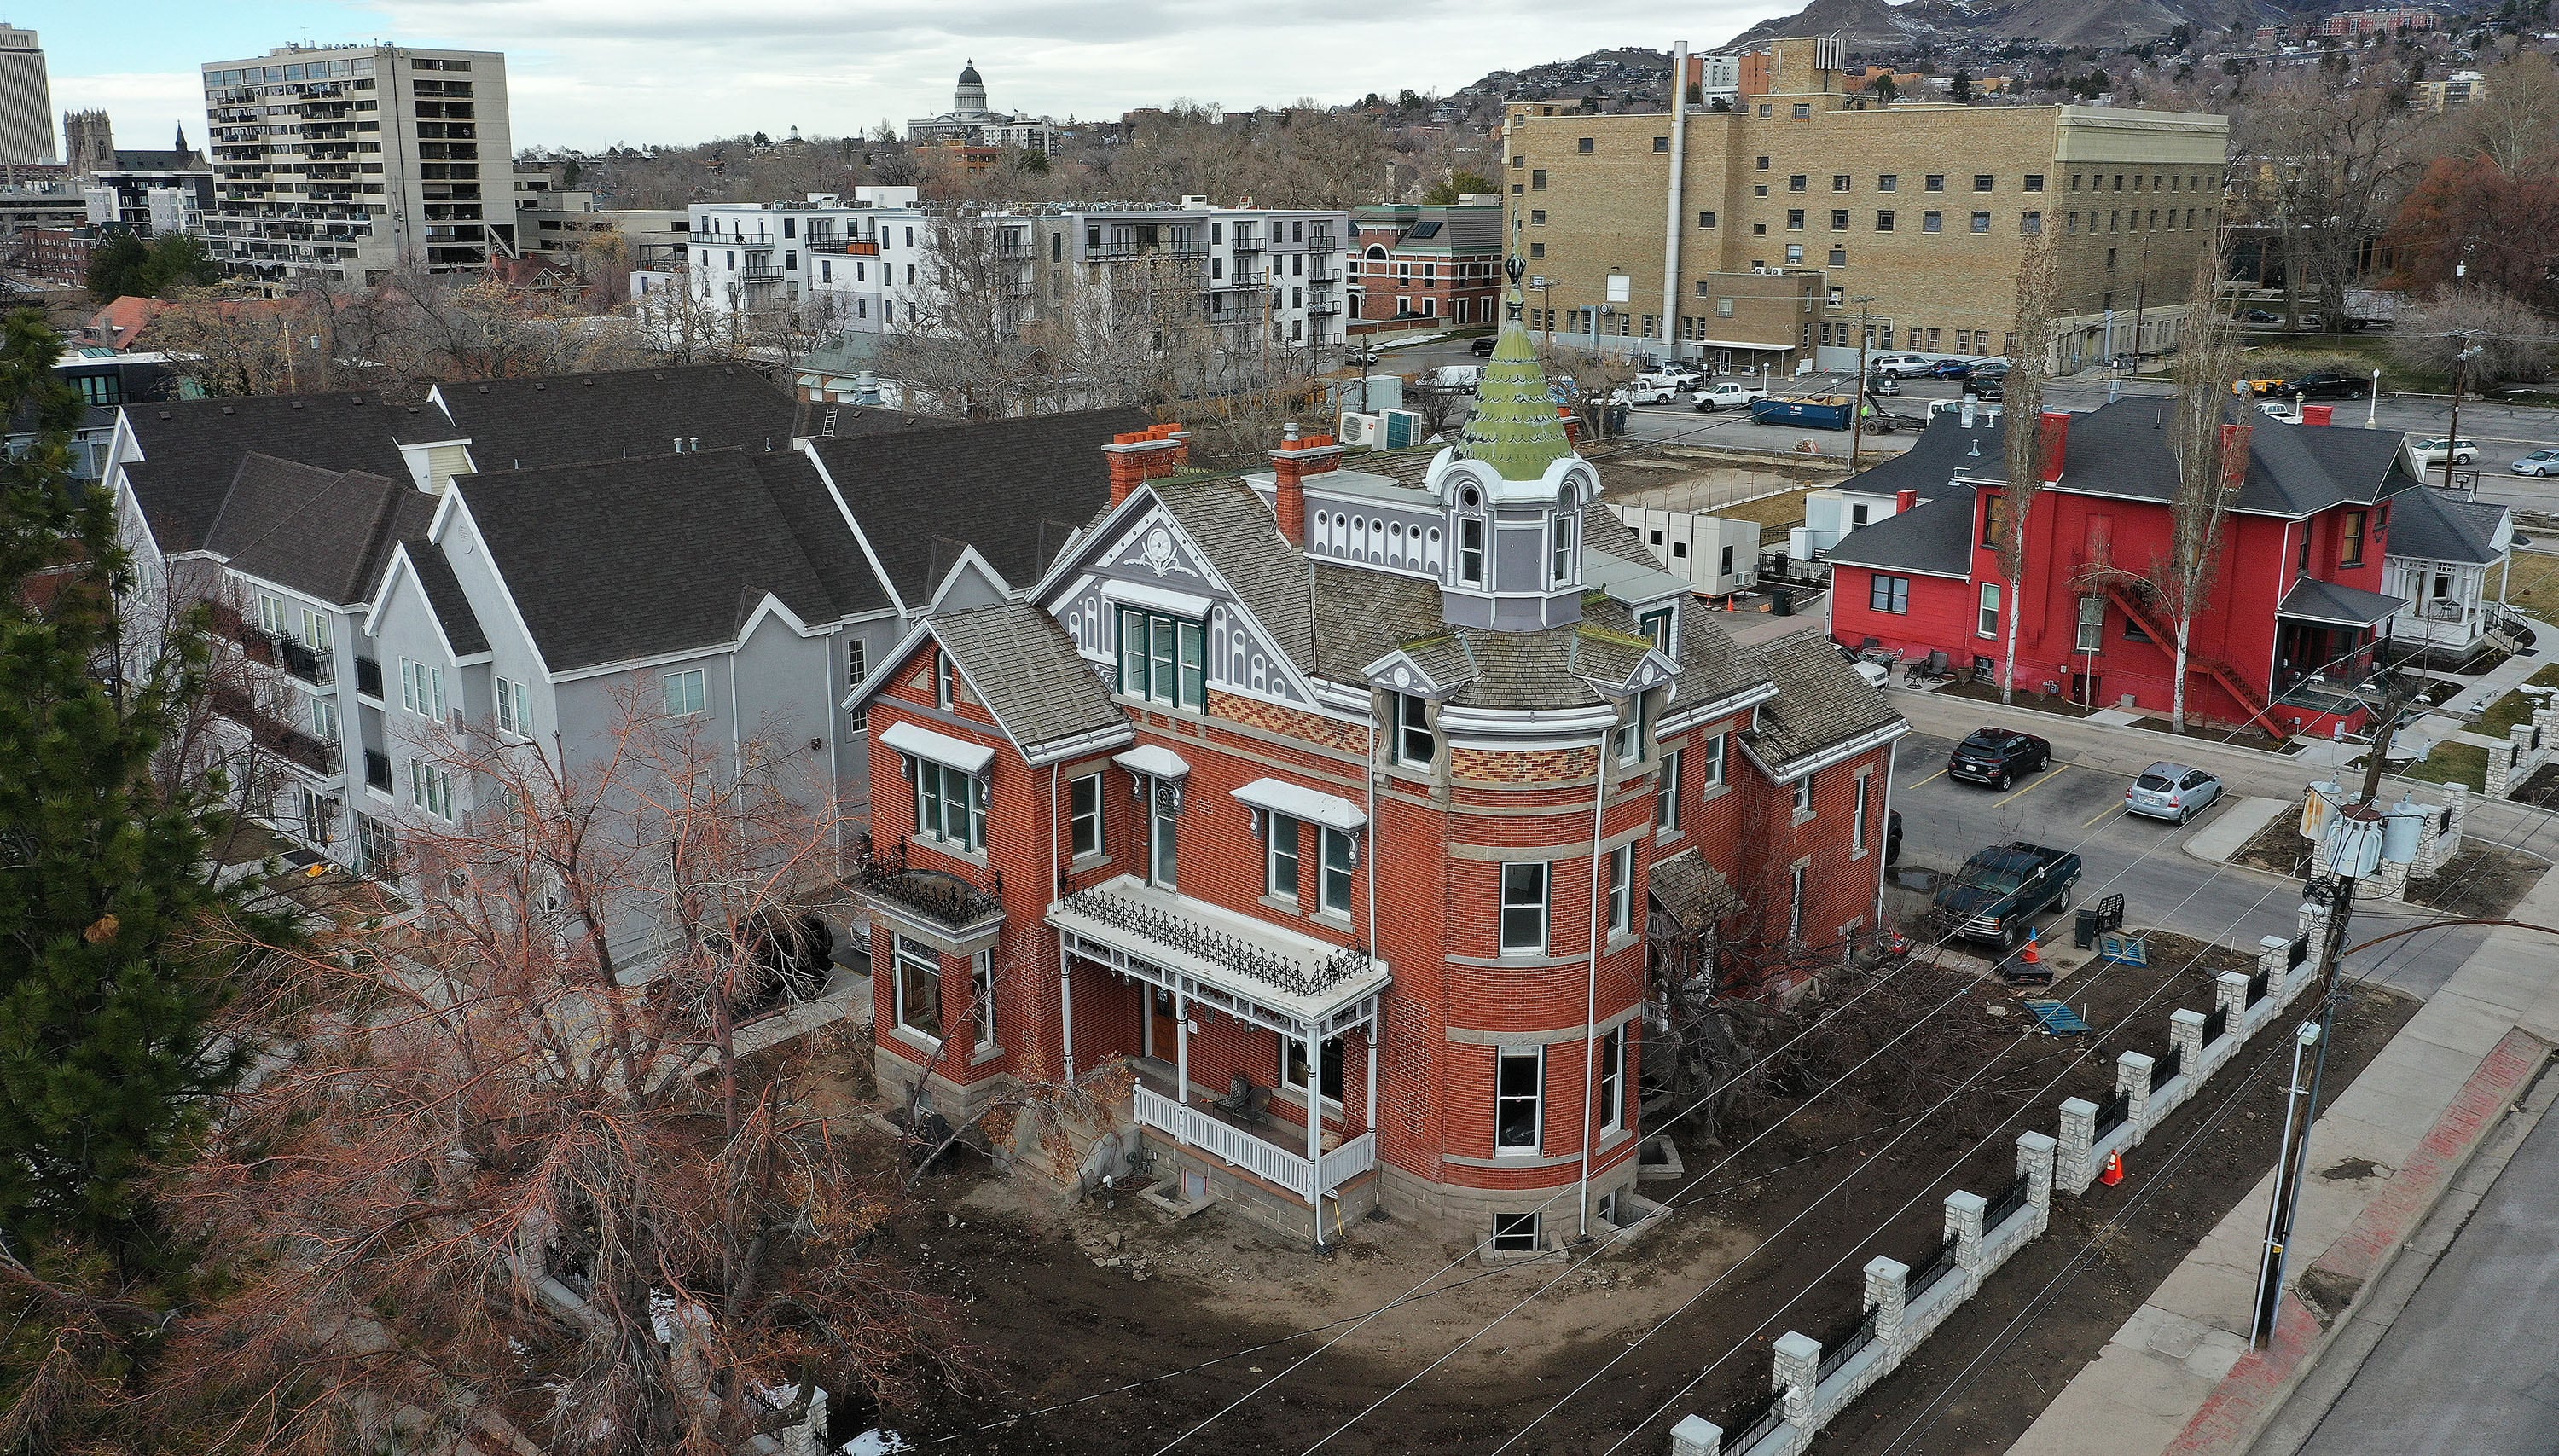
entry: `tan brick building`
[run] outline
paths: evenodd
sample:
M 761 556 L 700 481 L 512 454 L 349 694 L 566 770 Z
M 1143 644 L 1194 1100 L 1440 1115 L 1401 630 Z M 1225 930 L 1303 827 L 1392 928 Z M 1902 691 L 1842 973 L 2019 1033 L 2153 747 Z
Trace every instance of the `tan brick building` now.
M 1854 366 L 1862 296 L 1878 351 L 1994 356 L 2009 352 L 2019 263 L 2028 236 L 2047 231 L 2058 244 L 2057 355 L 2063 368 L 2100 362 L 2111 350 L 2130 351 L 2137 318 L 2146 350 L 2174 344 L 2183 326 L 2193 258 L 2220 220 L 2229 124 L 2223 116 L 2076 106 L 1973 106 L 1916 100 L 1878 105 L 1847 91 L 1837 42 L 1808 39 L 1774 42 L 1769 89 L 1729 112 L 1689 109 L 1677 138 L 1669 115 L 1581 115 L 1547 102 L 1514 105 L 1504 125 L 1506 219 L 1533 275 L 1529 319 L 1567 333 L 1681 342 L 1685 355 L 1785 370 L 1809 355 L 1824 367 Z M 1676 280 L 1666 291 L 1665 257 L 1674 161 L 1679 173 Z

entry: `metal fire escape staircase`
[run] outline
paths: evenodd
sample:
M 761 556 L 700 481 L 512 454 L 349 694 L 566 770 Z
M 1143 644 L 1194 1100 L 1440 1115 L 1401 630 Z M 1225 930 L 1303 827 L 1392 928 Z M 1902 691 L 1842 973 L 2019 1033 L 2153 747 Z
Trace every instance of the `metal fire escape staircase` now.
M 2250 717 L 2279 740 L 2291 737 L 2291 730 L 2278 719 L 2267 696 L 2226 661 L 2210 655 L 2188 652 L 2187 673 L 2200 672 L 2210 677 L 2246 709 Z M 2110 580 L 2103 588 L 2108 599 L 2173 659 L 2177 638 L 2173 627 L 2153 611 L 2132 585 Z

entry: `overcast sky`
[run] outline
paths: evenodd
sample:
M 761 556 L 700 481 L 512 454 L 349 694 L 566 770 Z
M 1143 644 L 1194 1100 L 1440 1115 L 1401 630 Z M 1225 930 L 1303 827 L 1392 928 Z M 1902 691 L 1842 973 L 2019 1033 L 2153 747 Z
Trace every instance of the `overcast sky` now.
M 1800 0 L 1698 0 L 1675 8 L 1650 0 L 15 0 L 0 18 L 38 31 L 48 54 L 54 110 L 105 107 L 123 146 L 161 146 L 177 122 L 201 145 L 204 121 L 198 65 L 259 55 L 277 44 L 376 39 L 507 52 L 516 144 L 680 143 L 750 131 L 837 134 L 948 109 L 958 70 L 974 58 L 996 108 L 1094 119 L 1182 97 L 1242 108 L 1310 96 L 1326 104 L 1404 87 L 1449 91 L 1484 74 L 1620 46 L 1718 45 L 1758 20 L 1800 8 Z

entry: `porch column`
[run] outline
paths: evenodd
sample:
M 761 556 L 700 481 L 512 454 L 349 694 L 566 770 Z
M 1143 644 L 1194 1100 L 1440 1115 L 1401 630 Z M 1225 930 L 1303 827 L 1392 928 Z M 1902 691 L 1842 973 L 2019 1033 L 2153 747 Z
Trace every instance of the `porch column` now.
M 1176 1101 L 1187 1105 L 1189 1081 L 1187 1070 L 1187 1002 L 1182 993 L 1176 990 L 1172 996 L 1176 1022 Z
M 1062 934 L 1059 938 L 1061 953 L 1061 1029 L 1063 1049 L 1063 1069 L 1067 1082 L 1072 1083 L 1076 1078 L 1073 1034 L 1071 980 L 1074 955 Z
M 1366 1028 L 1367 1058 L 1367 1096 L 1365 1116 L 1365 1130 L 1373 1134 L 1378 1132 L 1381 1125 L 1377 1110 L 1379 1079 L 1379 1043 L 1381 1038 L 1382 1022 L 1379 1016 L 1373 1015 Z
M 1306 1157 L 1308 1164 L 1308 1198 L 1313 1217 L 1315 1245 L 1320 1250 L 1326 1243 L 1321 1215 L 1324 1192 L 1321 1173 L 1321 1039 L 1317 1027 L 1309 1026 L 1305 1042 L 1305 1062 L 1308 1072 L 1304 1102 L 1306 1117 Z

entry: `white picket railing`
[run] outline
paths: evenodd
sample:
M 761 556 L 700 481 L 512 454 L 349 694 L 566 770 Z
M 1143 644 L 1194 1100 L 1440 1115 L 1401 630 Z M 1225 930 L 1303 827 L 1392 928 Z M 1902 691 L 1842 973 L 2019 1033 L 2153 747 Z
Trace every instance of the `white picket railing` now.
M 1132 1091 L 1137 1121 L 1304 1198 L 1312 1199 L 1318 1190 L 1328 1192 L 1375 1165 L 1375 1134 L 1366 1132 L 1324 1155 L 1318 1164 L 1220 1119 L 1201 1108 L 1178 1102 L 1141 1085 Z

